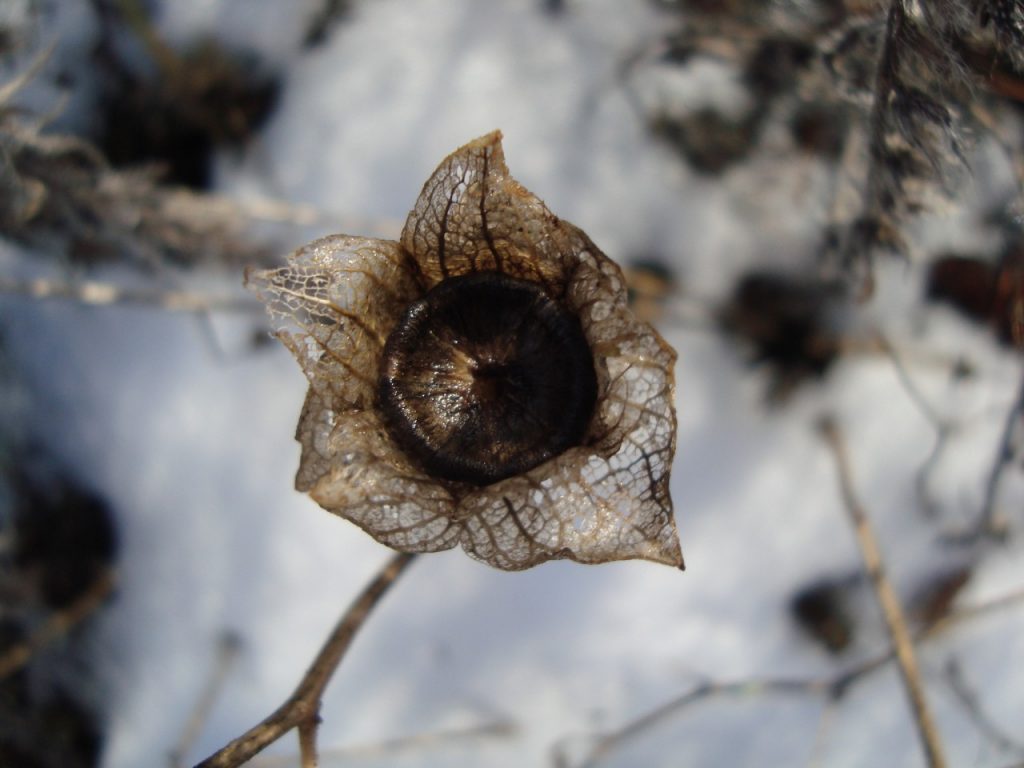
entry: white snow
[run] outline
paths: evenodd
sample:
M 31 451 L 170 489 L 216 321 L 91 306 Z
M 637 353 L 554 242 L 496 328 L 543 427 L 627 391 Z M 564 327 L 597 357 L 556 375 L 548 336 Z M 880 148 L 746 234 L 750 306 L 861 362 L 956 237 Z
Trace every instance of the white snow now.
M 932 478 L 942 520 L 925 521 L 912 484 L 935 436 L 881 355 L 854 355 L 778 409 L 764 407 L 762 376 L 748 369 L 727 339 L 667 325 L 664 334 L 678 349 L 679 440 L 672 483 L 687 572 L 636 562 L 589 567 L 557 562 L 514 575 L 491 570 L 456 551 L 419 558 L 369 620 L 327 692 L 319 741 L 325 750 L 506 718 L 516 733 L 343 762 L 347 765 L 527 766 L 550 764 L 556 745 L 577 758 L 587 752 L 587 733 L 615 729 L 706 680 L 828 675 L 888 647 L 871 599 L 851 656 L 838 662 L 800 635 L 788 615 L 788 600 L 816 577 L 858 572 L 860 558 L 839 497 L 834 464 L 813 426 L 822 413 L 834 413 L 845 428 L 856 486 L 877 530 L 894 582 L 905 598 L 955 553 L 936 544 L 936 533 L 971 519 L 979 506 L 1003 420 L 1021 375 L 1021 363 L 949 312 L 919 309 L 916 268 L 882 269 L 880 295 L 865 312 L 905 351 L 910 373 L 937 410 L 965 422 Z M 291 489 L 299 449 L 292 436 L 306 384 L 284 349 L 241 343 L 262 319 L 214 318 L 212 331 L 195 317 L 139 308 L 91 308 L 3 296 L 0 301 L 5 340 L 37 394 L 40 421 L 55 445 L 115 502 L 124 537 L 119 593 L 94 636 L 110 725 L 104 768 L 164 765 L 210 672 L 219 633 L 230 628 L 243 638 L 242 656 L 188 760 L 197 761 L 259 720 L 285 698 L 343 608 L 389 555 L 385 548 Z M 249 199 L 263 195 L 393 224 L 392 237 L 436 163 L 467 140 L 501 127 L 511 173 L 617 259 L 654 254 L 668 260 L 695 294 L 719 294 L 743 266 L 802 260 L 822 215 L 819 170 L 787 158 L 715 181 L 698 178 L 646 134 L 618 72 L 625 58 L 649 46 L 668 21 L 643 3 L 589 0 L 552 20 L 535 1 L 389 0 L 359 3 L 319 49 L 299 51 L 301 25 L 315 5 L 213 0 L 166 4 L 160 27 L 173 40 L 211 32 L 255 46 L 286 69 L 282 103 L 249 151 L 219 158 L 219 192 Z M 608 755 L 601 765 L 903 765 L 924 765 L 905 696 L 892 665 L 853 687 L 822 722 L 824 697 L 767 694 L 715 698 L 669 717 Z M 920 649 L 928 689 L 953 765 L 1002 766 L 1008 755 L 986 747 L 941 675 L 946 659 L 958 658 L 991 717 L 1011 733 L 1024 719 L 1019 670 L 1024 662 L 1024 611 L 1016 607 L 958 629 Z M 964 605 L 1024 586 L 1020 538 L 1024 488 L 1011 470 L 1002 499 L 1018 537 L 983 560 L 961 599 Z M 954 385 L 937 357 L 967 355 L 980 371 L 974 380 Z M 22 269 L 28 255 L 5 243 L 0 270 Z M 232 291 L 241 275 L 211 278 L 210 291 Z M 296 754 L 290 737 L 271 751 Z

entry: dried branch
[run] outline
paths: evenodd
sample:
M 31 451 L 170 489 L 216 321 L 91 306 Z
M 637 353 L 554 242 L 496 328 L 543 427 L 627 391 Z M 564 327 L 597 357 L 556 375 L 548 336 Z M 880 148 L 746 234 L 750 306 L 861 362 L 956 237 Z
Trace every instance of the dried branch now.
M 429 731 L 389 740 L 378 743 L 321 750 L 321 757 L 333 761 L 340 761 L 359 759 L 378 759 L 383 757 L 446 744 L 484 738 L 507 738 L 517 733 L 515 724 L 507 720 L 500 719 L 466 727 Z M 251 768 L 290 768 L 297 762 L 294 755 L 257 756 L 251 763 Z
M 217 656 L 212 674 L 200 696 L 175 748 L 169 758 L 170 768 L 177 768 L 184 765 L 185 756 L 189 753 L 197 740 L 222 689 L 241 647 L 241 641 L 233 632 L 225 632 L 219 639 Z
M 1003 732 L 982 709 L 977 693 L 969 686 L 961 666 L 955 659 L 951 659 L 946 668 L 946 672 L 950 687 L 956 697 L 960 702 L 979 731 L 1000 749 L 1024 754 L 1024 742 L 1014 738 Z
M 292 730 L 299 728 L 303 768 L 317 765 L 315 750 L 315 736 L 322 696 L 325 689 L 356 635 L 373 609 L 415 557 L 414 553 L 396 553 L 350 606 L 340 619 L 291 696 L 274 712 L 257 725 L 197 765 L 196 768 L 234 768 L 241 765 Z
M 821 423 L 821 431 L 835 458 L 844 505 L 852 523 L 866 568 L 882 609 L 896 655 L 903 681 L 912 705 L 912 711 L 928 764 L 933 768 L 940 768 L 946 764 L 940 740 L 925 697 L 911 638 L 898 599 L 885 571 L 883 559 L 872 526 L 854 490 L 846 447 L 839 426 L 834 420 L 827 418 Z
M 111 593 L 116 583 L 114 572 L 106 568 L 96 579 L 90 587 L 68 606 L 55 612 L 23 642 L 16 645 L 0 655 L 0 681 L 23 668 L 38 651 L 66 634 L 73 628 L 93 614 Z
M 617 748 L 624 742 L 693 704 L 713 697 L 730 696 L 743 696 L 753 694 L 803 694 L 827 691 L 829 683 L 825 680 L 793 678 L 767 678 L 726 682 L 707 681 L 634 720 L 623 727 L 599 738 L 578 768 L 590 768 Z
M 983 536 L 1000 537 L 1005 531 L 1005 522 L 997 514 L 997 494 L 1002 474 L 1013 458 L 1014 452 L 1013 441 L 1021 422 L 1024 418 L 1024 374 L 1022 374 L 1020 389 L 1013 405 L 1007 415 L 996 456 L 987 481 L 985 495 L 980 515 L 971 538 L 978 538 Z
M 629 722 L 617 730 L 599 735 L 590 751 L 577 768 L 595 765 L 629 740 L 636 737 L 669 717 L 709 699 L 725 695 L 734 696 L 801 693 L 826 697 L 826 706 L 831 707 L 856 683 L 883 667 L 896 657 L 894 648 L 889 650 L 834 675 L 817 678 L 758 678 L 729 682 L 705 682 Z M 914 636 L 914 641 L 930 641 L 952 628 L 967 621 L 1024 603 L 1024 588 L 1019 588 L 998 597 L 956 610 L 929 626 L 921 629 Z M 820 730 L 815 739 L 820 743 L 821 735 Z M 563 759 L 559 764 L 569 764 Z
M 260 304 L 245 298 L 209 296 L 187 291 L 164 291 L 122 287 L 111 283 L 89 280 L 74 282 L 64 282 L 41 278 L 29 280 L 16 280 L 0 276 L 0 294 L 5 293 L 40 299 L 56 298 L 69 300 L 92 306 L 127 305 L 153 306 L 164 310 L 201 313 L 213 311 L 238 312 L 255 312 L 261 310 Z
M 931 451 L 916 473 L 915 484 L 916 491 L 926 513 L 934 512 L 933 505 L 928 496 L 928 479 L 956 428 L 954 423 L 942 417 L 923 394 L 911 376 L 901 356 L 885 335 L 878 331 L 876 335 L 877 343 L 892 364 L 900 384 L 911 401 L 924 418 L 929 422 L 935 431 L 934 443 Z
M 903 81 L 903 56 L 906 36 L 912 31 L 912 22 L 902 0 L 892 0 L 886 15 L 885 32 L 877 64 L 868 132 L 869 153 L 861 214 L 851 227 L 844 260 L 847 268 L 858 267 L 865 285 L 861 292 L 870 294 L 873 277 L 871 258 L 880 249 L 902 254 L 907 249 L 898 228 L 899 219 L 917 204 L 906 197 L 905 182 L 927 174 L 929 163 L 935 169 L 934 136 L 924 126 L 937 123 L 947 128 L 952 120 L 949 111 L 920 89 L 911 87 Z
M 941 434 L 944 429 L 948 426 L 928 401 L 910 376 L 901 357 L 885 335 L 880 332 L 876 332 L 876 337 L 879 347 L 889 359 L 892 364 L 901 385 L 905 392 L 922 415 L 930 422 L 937 432 Z

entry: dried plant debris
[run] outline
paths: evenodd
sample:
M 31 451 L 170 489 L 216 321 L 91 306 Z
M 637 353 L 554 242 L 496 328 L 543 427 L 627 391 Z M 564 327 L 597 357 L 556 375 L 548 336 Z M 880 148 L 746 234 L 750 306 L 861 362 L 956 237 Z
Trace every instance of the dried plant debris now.
M 123 69 L 108 81 L 109 91 L 100 107 L 103 124 L 97 137 L 97 144 L 115 166 L 126 167 L 152 163 L 157 165 L 164 181 L 197 189 L 208 189 L 211 184 L 212 155 L 215 149 L 240 145 L 254 134 L 265 121 L 276 101 L 279 84 L 242 54 L 229 54 L 214 41 L 204 41 L 177 57 L 170 74 L 160 79 L 141 78 Z
M 98 714 L 74 694 L 83 678 L 74 632 L 53 648 L 37 647 L 32 640 L 37 629 L 81 600 L 112 567 L 118 550 L 114 520 L 105 501 L 37 451 L 18 451 L 19 465 L 7 468 L 0 480 L 5 506 L 0 512 L 0 529 L 8 545 L 0 559 L 0 724 L 0 766 L 82 767 L 99 765 L 102 731 Z M 63 680 L 61 672 L 66 659 L 74 659 L 75 679 L 73 687 Z M 32 654 L 17 664 L 9 664 L 10 655 L 19 653 L 30 647 Z
M 22 76 L 0 89 L 0 233 L 18 240 L 51 246 L 67 255 L 71 261 L 88 262 L 123 259 L 150 266 L 164 263 L 193 264 L 263 260 L 268 256 L 264 246 L 252 242 L 245 233 L 248 223 L 236 207 L 180 189 L 161 186 L 154 170 L 114 170 L 100 150 L 82 138 L 48 133 L 41 122 L 19 113 L 9 105 L 9 99 L 24 85 L 45 58 L 44 52 Z
M 825 578 L 815 581 L 797 592 L 790 603 L 790 614 L 798 626 L 812 639 L 819 643 L 831 653 L 838 654 L 847 649 L 855 637 L 856 625 L 851 608 L 851 591 L 859 584 L 859 578 L 855 577 Z
M 111 4 L 102 0 L 93 0 L 103 22 L 103 37 L 93 58 L 106 74 L 95 143 L 113 165 L 122 168 L 155 163 L 165 181 L 203 190 L 210 187 L 212 154 L 216 148 L 241 145 L 260 128 L 276 105 L 280 82 L 252 53 L 230 51 L 215 39 L 203 39 L 179 52 L 162 41 L 139 6 L 134 2 Z M 134 37 L 148 55 L 148 61 L 130 63 L 119 42 L 126 34 Z
M 933 574 L 911 599 L 908 605 L 908 615 L 923 628 L 931 627 L 948 616 L 957 597 L 970 580 L 972 573 L 971 566 L 961 566 Z
M 941 194 L 957 195 L 971 137 L 1005 120 L 1013 123 L 1007 134 L 1022 135 L 1013 101 L 1024 101 L 1024 46 L 1020 45 L 1024 6 L 1017 0 L 946 0 L 924 3 L 901 0 L 828 1 L 774 4 L 738 0 L 729 3 L 677 2 L 657 4 L 679 10 L 680 27 L 665 37 L 660 63 L 687 66 L 701 55 L 731 64 L 745 87 L 749 108 L 738 117 L 698 110 L 679 117 L 681 104 L 659 104 L 648 122 L 657 135 L 669 139 L 698 171 L 717 174 L 750 156 L 769 122 L 787 126 L 796 150 L 820 156 L 860 184 L 860 202 L 838 201 L 833 210 L 837 225 L 822 255 L 838 261 L 865 296 L 870 291 L 871 259 L 875 252 L 908 253 L 905 223 Z M 1009 152 L 1021 151 L 1019 137 Z M 980 105 L 985 119 L 975 119 Z
M 796 147 L 809 155 L 821 157 L 829 161 L 838 161 L 842 152 L 846 138 L 847 124 L 847 110 L 824 104 L 807 102 L 799 105 L 789 119 L 789 132 Z
M 846 105 L 823 100 L 817 92 L 803 93 L 797 89 L 797 84 L 806 80 L 818 54 L 808 41 L 792 36 L 767 36 L 752 47 L 735 49 L 735 67 L 749 103 L 743 110 L 727 112 L 719 108 L 701 108 L 678 115 L 674 104 L 665 104 L 648 119 L 648 127 L 654 136 L 671 144 L 693 169 L 706 175 L 717 175 L 746 160 L 755 152 L 766 124 L 774 120 L 786 125 L 794 145 L 804 152 L 833 162 L 840 156 L 850 116 Z M 671 40 L 663 59 L 685 67 L 705 54 L 685 39 Z
M 654 322 L 665 315 L 669 301 L 676 294 L 677 288 L 676 278 L 672 270 L 663 260 L 650 258 L 631 259 L 624 271 L 626 278 L 630 305 L 637 316 L 648 322 Z
M 353 0 L 321 0 L 320 7 L 311 20 L 304 35 L 303 44 L 306 48 L 314 48 L 326 41 L 333 27 L 347 18 L 352 9 Z
M 698 172 L 710 175 L 717 175 L 747 156 L 752 149 L 758 124 L 752 115 L 731 117 L 716 109 L 706 107 L 679 117 L 664 113 L 654 116 L 649 123 L 649 129 L 655 137 L 665 142 L 672 147 Z
M 849 85 L 855 78 L 843 77 L 852 71 L 874 72 L 870 81 L 854 83 L 868 95 L 870 106 L 866 125 L 867 161 L 861 210 L 853 217 L 838 250 L 851 270 L 869 276 L 871 254 L 877 251 L 909 252 L 901 230 L 907 218 L 927 206 L 934 192 L 955 193 L 965 165 L 966 136 L 980 127 L 972 117 L 977 104 L 984 101 L 991 114 L 1002 114 L 998 97 L 1008 95 L 996 82 L 996 76 L 1020 79 L 1024 72 L 1002 72 L 1003 65 L 1012 66 L 1004 45 L 993 34 L 985 3 L 957 2 L 914 3 L 892 0 L 883 16 L 866 17 L 840 35 L 829 56 L 834 71 Z M 996 27 L 1006 31 L 1008 18 L 1004 14 Z M 866 44 L 855 45 L 850 38 L 858 38 Z M 873 71 L 865 65 L 873 60 Z
M 567 0 L 540 0 L 539 4 L 542 12 L 551 17 L 556 18 L 564 15 L 567 11 Z
M 105 500 L 63 471 L 22 466 L 15 469 L 8 479 L 12 495 L 12 566 L 24 592 L 27 588 L 36 601 L 53 611 L 65 608 L 79 598 L 104 572 L 113 567 L 118 548 L 116 529 L 111 510 Z
M 1018 0 L 980 0 L 979 5 L 981 26 L 992 35 L 999 53 L 1008 58 L 1013 67 L 1019 71 L 1024 69 L 1024 5 Z
M 675 446 L 673 350 L 630 310 L 624 274 L 579 229 L 553 215 L 540 200 L 509 177 L 498 132 L 474 140 L 445 159 L 424 186 L 398 242 L 339 235 L 319 240 L 291 254 L 286 267 L 250 274 L 249 283 L 266 302 L 280 338 L 297 358 L 311 384 L 296 433 L 303 450 L 296 485 L 326 509 L 355 522 L 382 543 L 401 551 L 429 553 L 461 545 L 470 555 L 501 569 L 518 570 L 560 557 L 587 563 L 636 558 L 683 566 L 667 483 Z
M 31 684 L 26 675 L 20 673 L 0 680 L 0 765 L 16 768 L 93 768 L 100 765 L 102 737 L 98 715 L 89 712 L 81 703 L 61 689 L 43 691 Z M 22 639 L 20 631 L 10 622 L 0 618 L 0 657 Z
M 1024 350 L 1024 259 L 1003 260 L 994 264 L 981 258 L 957 255 L 942 255 L 932 262 L 929 269 L 926 295 L 929 300 L 949 304 L 973 321 L 989 325 L 1001 343 Z
M 767 271 L 754 271 L 743 275 L 736 282 L 732 294 L 718 312 L 719 321 L 723 329 L 743 344 L 752 363 L 768 367 L 771 376 L 769 400 L 781 402 L 804 380 L 823 377 L 842 351 L 842 332 L 849 307 L 842 287 L 834 281 L 816 279 L 801 275 Z
M 889 9 L 874 82 L 872 105 L 868 128 L 868 168 L 864 190 L 864 206 L 847 246 L 846 259 L 860 259 L 879 249 L 906 252 L 902 238 L 892 234 L 907 215 L 919 212 L 925 203 L 925 196 L 933 187 L 926 182 L 944 181 L 943 174 L 952 159 L 963 160 L 962 140 L 960 131 L 969 97 L 969 79 L 954 52 L 952 30 L 939 25 L 929 14 L 918 18 L 900 2 L 894 0 Z
M 798 19 L 791 25 L 778 24 L 763 4 L 678 3 L 683 21 L 681 28 L 665 36 L 658 62 L 663 66 L 688 67 L 705 58 L 730 65 L 744 90 L 745 104 L 740 108 L 726 110 L 718 106 L 693 109 L 671 101 L 647 110 L 647 122 L 654 135 L 671 144 L 697 172 L 716 176 L 748 158 L 757 147 L 766 124 L 774 120 L 789 125 L 795 145 L 812 152 L 814 146 L 806 115 L 797 120 L 796 112 L 823 103 L 830 106 L 835 131 L 845 133 L 845 111 L 837 106 L 839 101 L 804 86 L 819 56 L 816 37 L 824 34 L 834 13 Z M 835 157 L 834 141 L 822 142 L 823 150 Z

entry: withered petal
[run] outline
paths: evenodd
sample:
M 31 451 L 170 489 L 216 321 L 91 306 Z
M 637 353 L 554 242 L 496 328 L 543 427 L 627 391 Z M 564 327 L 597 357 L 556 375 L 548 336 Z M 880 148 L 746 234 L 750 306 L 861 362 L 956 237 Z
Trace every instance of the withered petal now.
M 584 446 L 574 448 L 520 476 L 489 486 L 463 499 L 459 508 L 466 521 L 462 544 L 468 553 L 498 567 L 512 570 L 530 567 L 549 559 L 566 558 L 587 564 L 637 558 L 684 567 L 669 491 L 669 476 L 675 448 L 674 371 L 675 353 L 652 327 L 638 320 L 626 303 L 626 288 L 619 268 L 591 244 L 582 252 L 565 300 L 578 314 L 595 356 L 600 391 L 595 415 Z
M 296 435 L 302 446 L 302 457 L 296 481 L 296 490 L 305 491 L 323 508 L 355 523 L 380 542 L 397 550 L 412 552 L 432 552 L 451 548 L 459 541 L 460 527 L 453 518 L 454 501 L 446 488 L 412 466 L 394 446 L 375 411 L 371 410 L 336 413 L 324 404 L 314 390 L 309 390 Z
M 469 554 L 504 570 L 526 569 L 547 560 L 565 558 L 584 563 L 598 563 L 629 559 L 645 559 L 682 568 L 682 557 L 667 495 L 659 496 L 657 472 L 664 466 L 666 456 L 647 453 L 646 449 L 628 442 L 623 451 L 608 460 L 585 448 L 574 448 L 523 476 L 511 478 L 464 499 L 460 509 L 466 514 L 462 545 Z M 635 496 L 638 485 L 648 489 L 642 497 Z
M 311 385 L 325 404 L 335 411 L 372 408 L 374 401 L 381 355 L 387 337 L 406 306 L 420 295 L 410 262 L 396 242 L 340 235 L 322 238 L 291 252 L 284 267 L 247 273 L 246 285 L 256 291 L 267 307 L 276 335 L 296 357 Z
M 509 176 L 503 153 L 500 131 L 495 131 L 468 143 L 447 157 L 426 183 L 408 218 L 401 237 L 402 246 L 412 255 L 419 267 L 421 280 L 427 289 L 444 279 L 476 272 L 495 271 L 543 284 L 552 296 L 559 297 L 564 289 L 578 230 L 564 224 L 534 195 Z
M 309 493 L 323 508 L 351 520 L 386 545 L 407 551 L 437 551 L 455 546 L 460 529 L 451 521 L 453 502 L 447 490 L 415 467 L 394 447 L 375 408 L 376 385 L 383 344 L 403 310 L 420 293 L 409 263 L 396 242 L 332 235 L 292 252 L 285 267 L 248 273 L 247 282 L 266 303 L 279 338 L 294 354 L 311 384 L 295 436 L 303 447 L 295 488 Z

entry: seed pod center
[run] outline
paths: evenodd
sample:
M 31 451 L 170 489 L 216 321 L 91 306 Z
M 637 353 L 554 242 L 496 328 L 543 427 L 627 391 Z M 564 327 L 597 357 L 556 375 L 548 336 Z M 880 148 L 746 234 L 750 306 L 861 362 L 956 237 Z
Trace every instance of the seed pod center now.
M 390 433 L 402 449 L 430 473 L 444 479 L 485 485 L 526 471 L 582 442 L 594 409 L 597 387 L 592 355 L 577 317 L 552 299 L 536 284 L 488 271 L 445 280 L 408 307 L 386 342 L 378 390 L 380 405 Z

